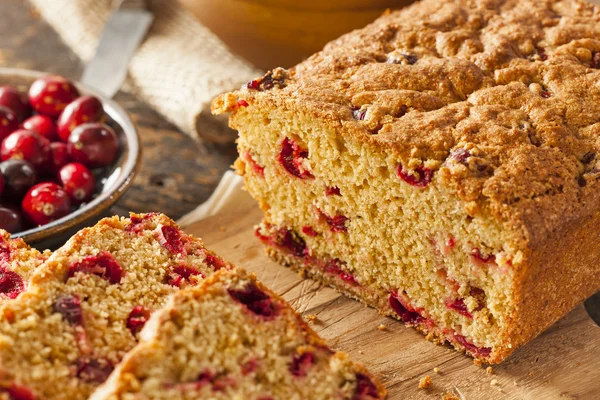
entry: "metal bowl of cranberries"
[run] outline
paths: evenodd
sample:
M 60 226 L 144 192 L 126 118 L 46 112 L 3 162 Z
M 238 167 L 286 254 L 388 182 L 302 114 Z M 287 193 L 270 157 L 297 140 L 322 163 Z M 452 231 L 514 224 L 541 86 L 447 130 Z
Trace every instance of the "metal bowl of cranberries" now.
M 108 210 L 131 185 L 140 160 L 140 146 L 135 126 L 125 112 L 118 104 L 89 88 L 60 76 L 25 70 L 0 68 L 0 228 L 7 230 L 15 237 L 20 237 L 30 244 L 51 248 L 60 245 L 74 232 L 106 215 Z

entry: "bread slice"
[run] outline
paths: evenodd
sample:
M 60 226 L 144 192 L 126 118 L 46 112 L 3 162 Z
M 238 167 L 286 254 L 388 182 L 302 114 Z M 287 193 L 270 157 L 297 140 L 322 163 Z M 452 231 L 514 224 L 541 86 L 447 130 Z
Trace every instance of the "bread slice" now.
M 245 186 L 266 214 L 257 232 L 273 258 L 327 284 L 417 328 L 436 341 L 449 342 L 482 362 L 498 363 L 600 288 L 600 179 L 600 8 L 579 0 L 424 0 L 400 11 L 388 13 L 366 28 L 348 34 L 326 46 L 324 50 L 289 70 L 275 69 L 238 91 L 220 96 L 213 104 L 214 113 L 231 112 L 230 125 L 239 131 L 237 170 L 245 179 Z
M 0 395 L 14 399 L 86 399 L 100 383 L 106 379 L 114 367 L 129 350 L 137 344 L 139 331 L 152 312 L 164 306 L 169 296 L 181 288 L 194 284 L 221 268 L 230 268 L 229 264 L 204 248 L 200 240 L 184 234 L 173 221 L 161 214 L 132 215 L 130 219 L 114 217 L 102 220 L 96 226 L 82 230 L 56 251 L 33 274 L 28 288 L 15 299 L 0 304 Z
M 352 362 L 345 353 L 332 351 L 286 302 L 243 270 L 218 271 L 198 285 L 177 292 L 166 307 L 154 314 L 142 332 L 140 343 L 128 353 L 103 386 L 96 391 L 91 400 L 145 399 L 149 400 L 200 399 L 302 399 L 323 400 L 336 399 L 369 400 L 385 398 L 385 390 L 363 367 Z
M 16 297 L 27 288 L 29 279 L 37 267 L 43 263 L 50 255 L 50 251 L 45 251 L 41 253 L 27 245 L 21 238 L 11 239 L 10 233 L 0 229 L 0 301 L 15 299 Z

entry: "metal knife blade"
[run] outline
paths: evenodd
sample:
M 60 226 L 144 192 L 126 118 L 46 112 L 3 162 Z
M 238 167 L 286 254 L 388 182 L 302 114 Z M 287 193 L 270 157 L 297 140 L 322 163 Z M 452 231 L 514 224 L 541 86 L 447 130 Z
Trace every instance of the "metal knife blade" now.
M 597 292 L 589 298 L 584 302 L 584 306 L 588 314 L 593 321 L 600 327 L 600 292 Z
M 87 65 L 82 75 L 81 82 L 94 88 L 110 98 L 116 94 L 127 76 L 128 63 L 146 34 L 154 18 L 153 14 L 145 8 L 134 8 L 121 6 L 111 15 L 104 28 L 94 57 Z

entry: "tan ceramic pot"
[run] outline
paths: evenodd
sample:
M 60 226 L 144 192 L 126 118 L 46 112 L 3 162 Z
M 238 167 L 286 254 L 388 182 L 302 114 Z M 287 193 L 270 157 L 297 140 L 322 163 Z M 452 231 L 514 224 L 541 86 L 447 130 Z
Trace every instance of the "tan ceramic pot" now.
M 351 30 L 362 27 L 375 19 L 388 8 L 398 8 L 409 4 L 413 0 L 181 0 L 203 24 L 212 30 L 231 47 L 233 51 L 263 69 L 268 69 L 279 66 L 288 67 L 293 65 L 321 49 L 325 43 Z

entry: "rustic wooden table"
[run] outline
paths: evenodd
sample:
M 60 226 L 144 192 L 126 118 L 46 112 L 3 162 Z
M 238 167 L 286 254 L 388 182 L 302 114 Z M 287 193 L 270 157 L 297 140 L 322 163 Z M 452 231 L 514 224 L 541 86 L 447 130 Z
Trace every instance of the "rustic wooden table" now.
M 186 213 L 208 198 L 216 186 L 222 174 L 229 168 L 235 157 L 235 145 L 201 145 L 185 135 L 146 105 L 129 94 L 120 92 L 115 99 L 131 116 L 138 127 L 143 149 L 141 168 L 133 185 L 114 207 L 113 213 L 126 215 L 130 211 L 140 212 L 160 211 L 175 219 Z M 82 63 L 61 40 L 53 30 L 33 12 L 25 0 L 0 0 L 0 67 L 26 68 L 60 74 L 73 79 L 79 78 L 82 70 Z

